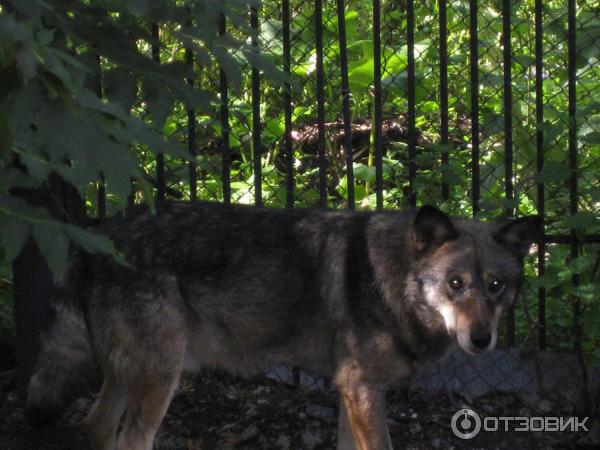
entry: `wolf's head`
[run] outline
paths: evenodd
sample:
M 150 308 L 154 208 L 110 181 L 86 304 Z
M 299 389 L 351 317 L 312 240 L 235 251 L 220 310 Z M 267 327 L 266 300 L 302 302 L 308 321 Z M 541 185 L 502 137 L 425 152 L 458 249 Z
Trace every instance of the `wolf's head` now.
M 527 253 L 530 245 L 538 236 L 541 226 L 541 218 L 533 216 L 517 219 L 503 226 L 488 224 L 472 220 L 451 219 L 433 206 L 424 206 L 418 212 L 413 225 L 413 242 L 416 254 L 416 261 L 413 273 L 426 304 L 440 315 L 449 334 L 455 337 L 461 348 L 472 354 L 481 353 L 494 348 L 497 340 L 497 324 L 502 312 L 513 304 L 523 282 L 523 270 L 522 259 Z

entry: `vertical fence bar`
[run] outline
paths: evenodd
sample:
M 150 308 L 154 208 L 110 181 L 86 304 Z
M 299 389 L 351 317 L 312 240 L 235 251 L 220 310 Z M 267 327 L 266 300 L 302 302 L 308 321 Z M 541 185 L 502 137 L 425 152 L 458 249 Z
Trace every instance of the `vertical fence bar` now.
M 294 203 L 294 185 L 292 131 L 292 96 L 290 80 L 291 72 L 291 49 L 290 26 L 290 11 L 289 0 L 283 0 L 282 5 L 282 14 L 283 48 L 284 58 L 283 65 L 284 73 L 287 78 L 284 84 L 284 119 L 285 123 L 284 140 L 286 168 L 286 206 L 293 209 Z
M 101 224 L 106 219 L 106 184 L 104 174 L 100 172 L 99 180 L 97 184 L 97 209 L 98 219 Z M 94 55 L 94 62 L 95 60 L 94 68 L 97 72 L 93 89 L 98 97 L 98 98 L 102 99 L 103 94 L 102 91 L 102 77 L 101 60 L 99 55 Z
M 407 79 L 408 121 L 408 142 L 409 174 L 408 203 L 410 207 L 416 207 L 415 177 L 416 178 L 416 118 L 415 75 L 415 69 L 414 46 L 415 41 L 414 34 L 415 29 L 414 14 L 414 0 L 408 0 L 406 5 L 407 9 Z
M 228 82 L 226 74 L 223 68 L 219 68 L 219 81 L 220 103 L 220 124 L 221 128 L 220 143 L 222 166 L 222 178 L 223 200 L 224 204 L 229 205 L 231 201 L 230 168 L 229 128 L 229 111 L 228 88 Z M 221 12 L 219 20 L 219 36 L 226 34 L 226 16 Z
M 439 0 L 439 27 L 440 41 L 439 46 L 440 82 L 440 131 L 441 143 L 443 150 L 441 155 L 442 171 L 443 174 L 447 172 L 449 161 L 449 122 L 448 99 L 449 95 L 448 90 L 448 61 L 447 40 L 448 36 L 447 23 L 447 0 Z M 442 194 L 443 200 L 448 200 L 450 195 L 449 185 L 442 179 Z
M 337 10 L 340 58 L 341 82 L 341 86 L 343 106 L 344 134 L 344 154 L 346 163 L 347 177 L 347 198 L 348 208 L 352 210 L 355 208 L 353 161 L 352 136 L 350 104 L 350 96 L 348 72 L 348 65 L 345 22 L 345 4 L 344 0 L 337 0 Z
M 568 0 L 568 97 L 568 114 L 569 118 L 568 137 L 569 169 L 570 169 L 569 192 L 570 214 L 574 215 L 578 213 L 578 166 L 577 143 L 577 125 L 576 114 L 577 110 L 576 91 L 577 75 L 576 60 L 577 56 L 576 13 L 576 0 Z M 574 348 L 582 374 L 582 389 L 586 409 L 590 411 L 591 403 L 588 381 L 588 376 L 582 348 L 582 331 L 580 318 L 581 312 L 580 297 L 576 292 L 573 304 L 573 324 Z M 579 241 L 575 230 L 571 229 L 570 235 L 571 239 L 571 259 L 576 259 L 579 255 Z M 580 285 L 580 274 L 575 272 L 572 276 L 572 284 L 575 289 Z
M 508 218 L 513 218 L 515 210 L 512 203 L 514 195 L 513 176 L 513 145 L 512 122 L 512 104 L 513 100 L 512 91 L 512 79 L 511 60 L 512 56 L 511 35 L 511 2 L 514 0 L 503 0 L 503 10 L 502 14 L 503 30 L 502 34 L 503 54 L 503 103 L 504 125 L 504 170 L 505 168 L 504 181 L 505 197 L 507 202 L 505 213 Z M 507 315 L 507 343 L 510 348 L 515 345 L 515 309 L 514 305 L 509 308 Z
M 327 163 L 325 153 L 325 127 L 324 84 L 323 49 L 323 32 L 322 9 L 322 0 L 315 0 L 315 35 L 316 57 L 316 85 L 317 107 L 318 146 L 319 187 L 319 206 L 323 208 L 327 207 Z
M 100 173 L 100 180 L 98 183 L 97 199 L 98 215 L 98 219 L 101 224 L 106 218 L 106 185 L 104 173 Z
M 253 152 L 254 174 L 255 206 L 262 206 L 262 168 L 261 161 L 262 153 L 261 140 L 260 97 L 260 74 L 257 68 L 253 66 L 251 75 L 252 95 L 252 142 Z M 252 38 L 252 46 L 256 49 L 258 49 L 259 20 L 257 7 L 251 7 L 250 18 L 251 26 L 255 34 Z
M 373 30 L 374 74 L 373 122 L 374 132 L 374 141 L 375 171 L 376 177 L 375 181 L 376 201 L 376 209 L 383 209 L 383 189 L 382 138 L 382 97 L 381 74 L 381 4 L 380 0 L 373 0 Z
M 479 98 L 478 94 L 479 90 L 479 81 L 478 66 L 479 62 L 478 41 L 478 0 L 470 0 L 470 75 L 471 93 L 470 97 L 471 103 L 471 142 L 472 188 L 472 197 L 473 217 L 479 212 L 480 189 L 479 144 Z
M 503 31 L 502 35 L 503 51 L 503 90 L 504 136 L 504 158 L 505 180 L 504 179 L 505 196 L 508 203 L 505 210 L 506 216 L 510 218 L 514 217 L 515 210 L 512 204 L 514 195 L 513 176 L 513 147 L 512 118 L 512 104 L 513 100 L 512 89 L 512 79 L 511 60 L 512 56 L 511 33 L 511 2 L 514 0 L 503 0 Z
M 544 114 L 543 83 L 543 58 L 542 23 L 542 0 L 535 0 L 535 75 L 536 109 L 536 168 L 538 175 L 544 167 L 544 135 L 543 126 Z M 538 321 L 539 325 L 538 334 L 538 344 L 540 350 L 546 350 L 546 291 L 543 286 L 538 289 Z M 545 223 L 545 188 L 543 183 L 538 181 L 537 186 L 537 212 Z M 538 275 L 542 277 L 545 273 L 545 262 L 546 245 L 543 232 L 538 245 Z
M 188 128 L 187 132 L 188 148 L 188 152 L 190 156 L 189 171 L 190 195 L 190 199 L 192 202 L 197 200 L 197 180 L 196 167 L 197 167 L 195 158 L 196 156 L 196 135 L 195 112 L 193 109 L 188 109 L 187 114 L 187 124 Z M 186 49 L 185 53 L 186 63 L 190 66 L 192 73 L 186 80 L 189 86 L 193 87 L 194 83 L 193 73 L 194 69 L 194 64 L 193 53 L 191 49 Z
M 164 160 L 164 153 L 158 153 L 156 159 L 156 172 L 157 194 L 157 200 L 164 200 L 165 196 Z M 151 35 L 153 39 L 153 42 L 151 46 L 151 52 L 153 61 L 160 65 L 160 44 L 159 46 L 160 33 L 158 24 L 152 22 L 151 27 Z
M 568 0 L 568 115 L 569 119 L 568 126 L 568 153 L 570 177 L 569 180 L 569 194 L 570 214 L 573 215 L 578 212 L 577 197 L 578 190 L 577 169 L 577 149 L 576 98 L 576 19 L 575 0 Z M 571 257 L 576 258 L 579 254 L 579 246 L 577 236 L 575 230 L 571 228 Z M 575 339 L 581 338 L 578 334 L 579 302 L 576 298 L 574 303 Z M 572 280 L 574 286 L 579 285 L 579 274 L 574 274 Z M 580 341 L 575 343 L 580 346 Z

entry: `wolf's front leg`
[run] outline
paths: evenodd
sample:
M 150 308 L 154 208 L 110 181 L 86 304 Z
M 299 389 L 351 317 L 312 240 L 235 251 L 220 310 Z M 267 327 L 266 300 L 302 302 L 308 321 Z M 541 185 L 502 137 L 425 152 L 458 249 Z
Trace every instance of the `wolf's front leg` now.
M 340 411 L 337 450 L 392 450 L 391 442 L 385 414 L 385 392 L 383 388 L 361 384 L 343 387 L 339 385 L 340 395 Z

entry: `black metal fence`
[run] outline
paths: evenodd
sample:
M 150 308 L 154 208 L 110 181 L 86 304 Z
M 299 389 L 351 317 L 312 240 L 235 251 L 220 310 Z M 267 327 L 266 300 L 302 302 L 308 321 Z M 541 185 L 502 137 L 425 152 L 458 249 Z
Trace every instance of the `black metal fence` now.
M 584 359 L 598 354 L 600 333 L 588 332 L 582 319 L 598 310 L 596 293 L 600 237 L 598 230 L 599 196 L 598 173 L 593 170 L 600 166 L 600 97 L 598 61 L 600 54 L 600 10 L 595 2 L 524 0 L 354 1 L 284 0 L 248 10 L 248 22 L 255 31 L 251 43 L 285 74 L 280 83 L 248 65 L 234 81 L 213 61 L 196 61 L 189 50 L 184 57 L 198 75 L 187 82 L 211 87 L 221 98 L 212 116 L 189 111 L 180 116 L 187 120 L 174 134 L 187 142 L 193 161 L 182 172 L 182 163 L 168 157 L 156 159 L 157 198 L 175 195 L 193 200 L 203 198 L 292 208 L 298 206 L 381 208 L 416 206 L 425 203 L 439 204 L 448 211 L 483 218 L 512 217 L 535 212 L 545 219 L 545 232 L 529 262 L 527 272 L 538 280 L 525 291 L 522 302 L 508 316 L 503 338 L 507 346 L 574 351 Z M 221 17 L 220 35 L 235 35 L 242 25 L 229 23 Z M 151 54 L 156 61 L 170 56 L 156 45 Z M 99 189 L 98 210 L 104 215 L 104 192 Z M 159 38 L 159 26 L 152 25 L 152 34 Z

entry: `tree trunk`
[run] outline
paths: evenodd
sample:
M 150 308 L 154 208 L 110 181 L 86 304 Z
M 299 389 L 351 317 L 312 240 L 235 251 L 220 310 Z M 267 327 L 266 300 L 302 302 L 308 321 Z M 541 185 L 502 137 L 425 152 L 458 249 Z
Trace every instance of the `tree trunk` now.
M 25 400 L 27 393 L 27 386 L 35 364 L 40 342 L 38 337 L 47 324 L 50 308 L 50 301 L 54 288 L 52 276 L 45 259 L 34 240 L 30 238 L 12 265 L 13 278 L 16 345 L 15 347 L 17 370 L 17 393 Z M 49 177 L 49 187 L 45 189 L 12 189 L 11 194 L 23 198 L 33 205 L 47 208 L 55 218 L 72 224 L 82 226 L 85 221 L 85 212 L 83 200 L 75 189 L 54 174 Z

